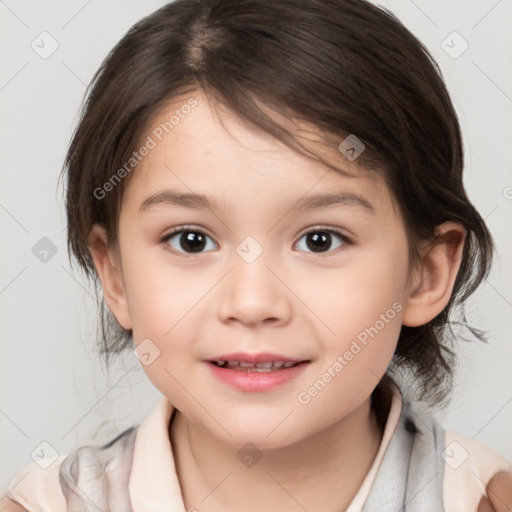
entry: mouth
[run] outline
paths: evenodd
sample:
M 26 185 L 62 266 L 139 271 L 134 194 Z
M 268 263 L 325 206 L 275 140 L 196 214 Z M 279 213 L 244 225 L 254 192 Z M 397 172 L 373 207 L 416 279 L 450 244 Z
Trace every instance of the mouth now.
M 207 362 L 219 368 L 245 372 L 249 372 L 270 373 L 285 370 L 310 361 L 272 361 L 253 363 L 245 361 L 229 360 L 211 360 Z
M 218 357 L 205 361 L 211 369 L 212 375 L 224 384 L 243 392 L 259 393 L 271 391 L 291 382 L 304 372 L 311 360 L 292 360 L 283 356 L 263 354 L 255 356 L 246 354 L 240 355 L 230 354 L 230 358 L 223 359 Z

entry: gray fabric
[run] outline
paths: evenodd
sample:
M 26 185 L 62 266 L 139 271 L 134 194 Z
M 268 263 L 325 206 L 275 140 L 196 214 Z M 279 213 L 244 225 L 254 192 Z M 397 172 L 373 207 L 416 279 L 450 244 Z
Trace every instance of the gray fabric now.
M 376 479 L 363 508 L 363 512 L 443 512 L 443 492 L 444 462 L 441 456 L 444 446 L 445 431 L 438 421 L 417 403 L 411 404 L 404 401 L 399 422 L 381 463 Z
M 131 427 L 106 445 L 99 447 L 85 446 L 73 452 L 64 459 L 60 468 L 59 481 L 66 500 L 68 512 L 132 512 L 131 503 L 128 491 L 128 483 L 131 470 L 136 431 L 136 427 Z
M 373 486 L 363 508 L 363 512 L 443 512 L 443 488 L 444 466 L 441 453 L 444 448 L 444 429 L 434 418 L 416 404 L 412 406 L 404 401 L 400 419 L 382 461 Z M 133 451 L 137 427 L 132 427 L 103 447 L 82 447 L 65 458 L 61 466 L 59 477 L 69 512 L 132 512 L 128 490 L 128 485 L 133 455 Z

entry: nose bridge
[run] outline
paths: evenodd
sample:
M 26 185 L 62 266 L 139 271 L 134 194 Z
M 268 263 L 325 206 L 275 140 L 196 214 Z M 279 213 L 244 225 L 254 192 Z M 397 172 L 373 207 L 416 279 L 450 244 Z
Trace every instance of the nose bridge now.
M 266 250 L 263 245 L 251 236 L 247 236 L 235 249 L 235 253 L 231 259 L 233 268 L 226 278 L 220 303 L 219 314 L 224 321 L 236 319 L 243 323 L 252 324 L 259 323 L 269 319 L 279 323 L 288 321 L 291 311 L 291 306 L 286 288 L 274 274 L 275 270 L 271 271 L 268 267 L 280 267 L 278 263 L 270 260 L 270 250 Z

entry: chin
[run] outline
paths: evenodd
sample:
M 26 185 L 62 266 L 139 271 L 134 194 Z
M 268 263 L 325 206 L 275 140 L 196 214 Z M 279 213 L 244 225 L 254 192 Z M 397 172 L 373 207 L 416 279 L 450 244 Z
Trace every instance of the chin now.
M 232 432 L 233 436 L 225 435 L 222 440 L 237 450 L 241 450 L 248 449 L 248 445 L 254 445 L 257 449 L 261 451 L 276 450 L 288 447 L 301 440 L 303 438 L 296 431 L 294 436 L 292 436 L 290 431 L 286 430 L 278 434 L 271 433 L 268 437 L 266 432 L 263 432 L 257 429 L 246 429 L 248 430 L 237 432 Z
M 247 413 L 239 417 L 225 417 L 222 422 L 222 427 L 215 423 L 208 421 L 208 428 L 212 434 L 224 443 L 231 446 L 237 450 L 249 443 L 254 444 L 259 450 L 271 450 L 288 447 L 302 439 L 308 435 L 295 424 L 289 421 L 290 417 L 286 418 L 288 413 L 277 416 L 271 414 L 267 414 L 262 419 L 261 415 L 252 416 Z

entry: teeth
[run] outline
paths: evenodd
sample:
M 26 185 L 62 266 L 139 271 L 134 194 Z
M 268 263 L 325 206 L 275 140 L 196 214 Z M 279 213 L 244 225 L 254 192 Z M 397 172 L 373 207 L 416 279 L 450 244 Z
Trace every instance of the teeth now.
M 267 362 L 253 363 L 242 361 L 232 361 L 218 360 L 214 362 L 219 366 L 224 366 L 227 362 L 227 366 L 232 367 L 251 368 L 268 369 L 275 368 L 277 369 L 282 367 L 289 368 L 298 363 L 294 362 L 290 362 L 278 361 L 273 362 L 271 361 Z
M 259 368 L 269 368 L 273 366 L 273 362 L 266 362 L 262 363 L 256 363 L 256 365 L 255 366 Z

